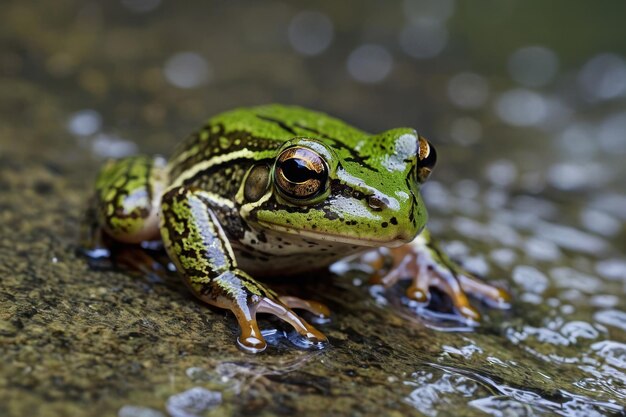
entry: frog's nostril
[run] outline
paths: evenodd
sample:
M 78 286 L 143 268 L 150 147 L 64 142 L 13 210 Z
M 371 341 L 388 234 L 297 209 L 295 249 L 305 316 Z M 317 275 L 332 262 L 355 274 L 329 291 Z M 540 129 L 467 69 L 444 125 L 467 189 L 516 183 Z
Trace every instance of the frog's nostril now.
M 383 201 L 385 200 L 374 196 L 370 196 L 368 197 L 367 198 L 367 202 L 370 208 L 375 211 L 380 211 L 387 207 L 387 202 Z

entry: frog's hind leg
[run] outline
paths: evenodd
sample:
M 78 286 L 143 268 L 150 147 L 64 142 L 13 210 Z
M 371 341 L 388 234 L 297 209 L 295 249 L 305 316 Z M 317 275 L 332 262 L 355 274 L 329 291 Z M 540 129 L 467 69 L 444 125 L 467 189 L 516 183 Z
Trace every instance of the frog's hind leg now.
M 213 210 L 216 204 L 232 204 L 202 190 L 179 187 L 166 192 L 162 200 L 161 233 L 166 250 L 182 276 L 184 282 L 200 300 L 215 306 L 231 310 L 238 321 L 240 329 L 239 345 L 248 352 L 258 352 L 266 349 L 266 343 L 259 329 L 256 318 L 256 313 L 267 313 L 272 314 L 293 326 L 296 331 L 310 342 L 316 344 L 326 341 L 326 337 L 291 310 L 289 303 L 300 309 L 308 307 L 313 311 L 324 312 L 318 305 L 298 301 L 294 298 L 285 298 L 283 302 L 274 292 L 256 281 L 245 272 L 238 268 L 231 246 Z
M 158 218 L 158 208 L 162 191 L 165 183 L 165 162 L 160 158 L 138 156 L 107 162 L 98 174 L 94 194 L 90 200 L 81 226 L 80 251 L 92 260 L 106 259 L 121 263 L 136 270 L 144 270 L 151 262 L 146 260 L 146 256 L 136 255 L 140 249 L 137 243 L 159 238 Z M 128 257 L 129 250 L 136 254 Z

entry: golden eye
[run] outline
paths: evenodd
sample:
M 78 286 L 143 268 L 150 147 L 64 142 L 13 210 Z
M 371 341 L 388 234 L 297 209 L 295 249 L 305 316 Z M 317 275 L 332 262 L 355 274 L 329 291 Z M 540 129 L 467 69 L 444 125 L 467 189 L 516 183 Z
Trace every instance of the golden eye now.
M 436 164 L 437 158 L 435 148 L 424 138 L 420 136 L 419 139 L 418 160 L 417 167 L 417 178 L 418 182 L 422 183 L 426 181 L 430 175 Z
M 285 196 L 292 199 L 303 200 L 308 200 L 322 193 L 326 190 L 328 179 L 328 168 L 326 163 L 319 154 L 307 148 L 294 146 L 283 151 L 277 158 L 274 175 L 275 182 L 280 192 Z

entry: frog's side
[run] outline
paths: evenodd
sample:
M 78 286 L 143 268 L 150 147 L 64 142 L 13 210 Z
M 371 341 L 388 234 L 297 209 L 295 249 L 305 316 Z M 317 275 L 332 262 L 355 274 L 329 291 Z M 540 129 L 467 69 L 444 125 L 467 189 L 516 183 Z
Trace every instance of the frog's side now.
M 313 342 L 322 342 L 326 337 L 290 310 L 299 307 L 326 316 L 329 311 L 321 304 L 292 297 L 281 297 L 251 277 L 295 274 L 325 267 L 345 256 L 379 248 L 393 261 L 385 267 L 382 255 L 372 262 L 380 269 L 376 279 L 389 286 L 403 276 L 413 279 L 407 295 L 421 302 L 428 302 L 431 287 L 437 287 L 450 296 L 459 314 L 476 321 L 479 315 L 469 304 L 465 291 L 504 307 L 508 298 L 506 292 L 478 281 L 455 265 L 435 247 L 424 227 L 428 216 L 419 193 L 420 184 L 428 177 L 435 164 L 435 149 L 411 128 L 393 129 L 377 135 L 369 135 L 327 115 L 296 107 L 270 105 L 231 111 L 210 119 L 204 127 L 184 141 L 167 163 L 159 159 L 134 157 L 108 163 L 102 170 L 97 180 L 86 247 L 95 248 L 102 244 L 101 233 L 121 242 L 132 243 L 162 239 L 168 254 L 187 285 L 198 298 L 210 304 L 232 310 L 241 326 L 240 345 L 253 352 L 266 347 L 254 317 L 259 312 L 271 313 L 290 323 L 301 334 Z

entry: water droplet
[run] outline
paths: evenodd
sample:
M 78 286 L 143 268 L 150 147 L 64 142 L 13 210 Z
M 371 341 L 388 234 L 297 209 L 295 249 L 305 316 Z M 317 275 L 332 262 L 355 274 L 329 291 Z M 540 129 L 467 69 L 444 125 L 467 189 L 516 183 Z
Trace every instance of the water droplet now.
M 92 151 L 94 155 L 105 158 L 120 158 L 136 154 L 138 150 L 136 144 L 127 140 L 121 138 L 117 136 L 109 134 L 101 133 L 96 136 L 91 143 Z
M 332 23 L 328 16 L 316 11 L 303 11 L 294 16 L 289 24 L 288 31 L 288 39 L 294 49 L 301 54 L 310 56 L 317 55 L 321 53 L 328 48 L 332 41 L 334 32 Z
M 546 85 L 553 79 L 557 72 L 558 68 L 558 59 L 555 53 L 551 50 L 545 47 L 539 46 L 528 46 L 516 50 L 510 57 L 508 63 L 508 68 L 512 78 L 519 83 L 527 87 L 538 87 Z
M 68 131 L 73 134 L 79 136 L 89 136 L 95 134 L 100 130 L 102 123 L 102 119 L 100 115 L 96 110 L 86 109 L 77 112 L 71 115 L 68 121 L 67 126 Z
M 488 84 L 485 78 L 475 73 L 464 72 L 456 75 L 449 80 L 448 85 L 448 96 L 453 103 L 459 107 L 469 109 L 479 108 L 485 104 L 489 94 L 489 89 Z
M 615 327 L 626 331 L 626 312 L 624 312 L 619 310 L 611 309 L 600 311 L 594 314 L 594 319 L 598 322 L 606 325 Z
M 541 294 L 547 289 L 549 281 L 545 274 L 532 266 L 520 265 L 515 267 L 512 273 L 513 280 L 526 291 L 532 293 Z
M 347 62 L 347 67 L 349 74 L 356 80 L 365 83 L 375 83 L 380 82 L 386 78 L 392 70 L 393 64 L 393 60 L 391 55 L 383 46 L 372 44 L 365 44 L 357 48 L 350 53 Z
M 207 60 L 198 54 L 193 52 L 180 52 L 170 57 L 166 62 L 163 70 L 165 78 L 173 85 L 177 87 L 186 89 L 195 88 L 207 83 L 210 79 L 212 75 L 212 69 Z
M 608 279 L 617 281 L 621 281 L 626 282 L 626 259 L 616 259 L 610 259 L 599 261 L 596 265 L 596 270 L 599 274 Z
M 613 217 L 599 210 L 586 209 L 582 211 L 580 216 L 581 222 L 585 228 L 593 232 L 609 237 L 614 236 L 622 230 L 622 223 Z
M 517 178 L 518 172 L 517 168 L 513 162 L 505 159 L 501 159 L 491 162 L 486 168 L 486 176 L 493 184 L 504 187 L 511 185 Z
M 440 54 L 446 46 L 448 38 L 448 33 L 446 28 L 439 22 L 432 20 L 422 20 L 420 21 L 411 23 L 403 28 L 399 35 L 399 43 L 403 51 L 408 55 L 417 59 L 425 59 L 432 58 Z
M 513 126 L 532 126 L 537 125 L 544 121 L 548 114 L 548 104 L 545 98 L 541 95 L 535 92 L 524 89 L 514 89 L 502 93 L 495 102 L 495 109 L 498 116 L 505 122 Z
M 479 142 L 483 134 L 482 124 L 475 119 L 470 117 L 461 117 L 452 121 L 450 128 L 450 137 L 458 144 L 467 146 Z
M 583 91 L 590 100 L 594 101 L 611 99 L 626 94 L 626 61 L 619 55 L 608 53 L 604 53 L 595 56 L 584 65 L 579 74 L 578 79 L 580 85 Z

